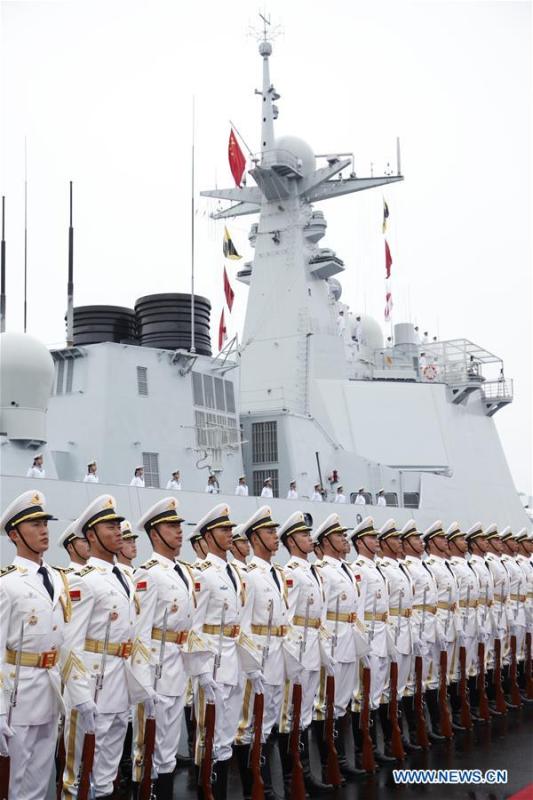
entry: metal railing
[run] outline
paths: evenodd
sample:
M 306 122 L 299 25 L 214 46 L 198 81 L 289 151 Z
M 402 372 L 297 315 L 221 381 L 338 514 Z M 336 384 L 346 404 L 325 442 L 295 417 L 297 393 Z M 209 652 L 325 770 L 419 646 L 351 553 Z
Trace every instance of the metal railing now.
M 512 402 L 514 393 L 513 380 L 498 379 L 500 380 L 486 381 L 482 384 L 481 389 L 483 399 L 487 402 L 493 403 Z

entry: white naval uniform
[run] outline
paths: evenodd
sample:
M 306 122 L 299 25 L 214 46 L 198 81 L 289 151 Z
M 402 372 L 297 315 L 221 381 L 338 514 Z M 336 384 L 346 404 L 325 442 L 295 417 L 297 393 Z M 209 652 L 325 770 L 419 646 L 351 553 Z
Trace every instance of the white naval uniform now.
M 344 504 L 347 502 L 346 499 L 346 495 L 342 493 L 336 493 L 334 503 L 337 503 Z
M 13 652 L 19 649 L 21 623 L 24 622 L 22 653 L 42 654 L 49 653 L 52 660 L 62 645 L 68 606 L 65 588 L 61 575 L 43 561 L 54 590 L 53 601 L 44 585 L 42 577 L 37 572 L 40 565 L 35 562 L 16 556 L 11 567 L 5 569 L 0 579 L 0 652 L 2 661 L 0 679 L 0 713 L 7 713 L 15 669 L 6 659 L 6 648 Z M 14 800 L 43 800 L 46 796 L 53 767 L 57 735 L 58 717 L 63 708 L 61 697 L 61 681 L 58 663 L 50 668 L 21 666 L 16 707 L 12 711 L 11 727 L 14 733 L 8 740 L 8 750 L 11 757 L 9 795 Z
M 377 501 L 376 505 L 380 507 L 384 507 L 387 506 L 386 498 L 385 497 L 380 495 L 377 499 Z
M 66 628 L 63 654 L 63 678 L 65 685 L 65 702 L 70 712 L 67 716 L 65 725 L 66 759 L 63 788 L 65 798 L 76 797 L 78 776 L 84 733 L 78 719 L 78 713 L 73 706 L 94 699 L 95 684 L 102 662 L 102 654 L 85 648 L 91 647 L 90 640 L 104 642 L 107 621 L 111 617 L 109 641 L 113 645 L 123 645 L 124 655 L 131 651 L 131 658 L 147 662 L 150 656 L 147 644 L 135 639 L 136 609 L 133 583 L 120 571 L 129 588 L 129 596 L 118 578 L 112 571 L 114 564 L 90 556 L 87 566 L 78 573 L 69 574 L 72 621 Z M 146 693 L 133 674 L 130 659 L 110 654 L 106 660 L 102 690 L 98 696 L 95 734 L 96 742 L 93 777 L 96 796 L 111 794 L 123 748 L 123 742 L 127 729 L 130 706 L 146 699 Z
M 455 610 L 458 598 L 458 591 L 455 577 L 445 559 L 439 556 L 431 555 L 423 562 L 435 580 L 437 590 L 436 637 L 433 646 L 432 660 L 434 668 L 428 682 L 428 689 L 435 689 L 439 687 L 440 667 L 440 651 L 439 642 L 446 642 L 447 662 L 447 677 L 451 677 L 451 668 L 456 636 L 456 621 Z
M 191 626 L 195 607 L 194 580 L 186 564 L 170 560 L 164 556 L 153 552 L 149 561 L 139 567 L 135 577 L 135 585 L 140 608 L 136 631 L 141 641 L 150 641 L 150 659 L 139 664 L 133 661 L 133 672 L 143 686 L 154 687 L 155 668 L 159 663 L 164 614 L 167 610 L 167 632 L 161 676 L 157 683 L 156 724 L 156 738 L 153 763 L 154 770 L 158 774 L 173 772 L 176 762 L 176 744 L 179 740 L 188 680 L 188 674 L 182 655 L 182 647 L 185 643 Z M 144 708 L 140 704 L 134 717 L 133 731 L 134 751 L 134 780 L 139 782 L 142 775 L 141 765 L 143 754 L 144 730 Z M 176 641 L 179 633 L 181 641 Z
M 335 692 L 334 713 L 335 718 L 343 717 L 354 696 L 359 690 L 359 658 L 367 653 L 369 649 L 363 622 L 364 612 L 364 597 L 360 588 L 361 582 L 357 580 L 355 575 L 346 562 L 325 555 L 321 562 L 316 564 L 323 582 L 327 604 L 325 626 L 332 636 L 337 635 L 337 640 L 333 655 L 334 663 Z M 325 670 L 321 670 L 320 693 L 315 697 L 315 715 L 318 720 L 325 719 L 326 703 L 325 693 L 326 683 Z M 326 646 L 331 655 L 331 642 Z M 339 600 L 338 609 L 339 615 L 337 619 L 337 599 Z
M 289 630 L 283 644 L 287 654 L 289 675 L 292 670 L 290 666 L 291 659 L 299 659 L 300 645 L 303 640 L 304 621 L 308 599 L 310 600 L 309 611 L 310 623 L 307 630 L 307 639 L 301 662 L 302 667 L 298 679 L 302 687 L 302 701 L 300 727 L 303 731 L 311 724 L 314 699 L 318 689 L 322 662 L 320 646 L 320 629 L 326 618 L 326 605 L 323 585 L 316 566 L 298 556 L 292 556 L 285 566 L 285 573 L 288 590 L 289 616 Z M 286 680 L 285 690 L 279 725 L 280 733 L 290 733 L 292 725 L 292 691 L 295 680 Z
M 271 487 L 264 486 L 262 490 L 261 495 L 261 497 L 266 498 L 273 498 L 273 491 Z
M 485 645 L 485 668 L 488 665 L 489 653 L 493 648 L 493 626 L 491 612 L 494 601 L 494 585 L 491 572 L 487 567 L 484 558 L 476 554 L 472 554 L 468 562 L 470 569 L 472 569 L 478 582 L 479 594 L 478 606 L 476 610 L 477 616 L 477 629 L 479 638 L 478 641 L 484 640 Z M 474 655 L 475 663 L 477 666 L 476 672 L 480 671 L 479 670 L 477 647 Z
M 358 493 L 356 496 L 354 503 L 356 505 L 366 505 L 366 499 L 364 495 Z
M 289 490 L 287 494 L 287 499 L 290 500 L 298 499 L 298 495 L 297 491 L 293 489 L 289 489 Z
M 181 491 L 182 488 L 181 481 L 177 481 L 173 479 L 171 479 L 167 482 L 166 489 L 169 490 Z
M 411 617 L 413 601 L 413 587 L 407 568 L 397 560 L 385 556 L 380 560 L 379 565 L 386 578 L 389 595 L 389 614 L 387 622 L 389 633 L 396 651 L 395 658 L 398 664 L 398 699 L 402 699 L 408 680 L 412 661 L 413 639 L 411 628 Z M 387 686 L 386 696 L 389 700 L 389 690 Z M 414 638 L 418 638 L 415 633 Z
M 99 483 L 99 477 L 93 473 L 88 473 L 83 477 L 83 482 L 91 483 L 95 483 L 95 484 Z
M 407 555 L 402 563 L 409 572 L 413 588 L 413 607 L 411 619 L 411 625 L 417 639 L 421 639 L 422 655 L 422 672 L 423 690 L 430 674 L 438 670 L 438 664 L 433 663 L 435 641 L 436 637 L 436 609 L 438 598 L 438 592 L 435 580 L 431 572 L 425 567 L 422 559 Z M 413 655 L 409 681 L 405 693 L 412 696 L 415 691 L 415 658 Z
M 492 643 L 497 637 L 501 642 L 501 646 L 502 664 L 505 652 L 505 648 L 508 646 L 507 631 L 507 627 L 506 604 L 510 589 L 510 584 L 509 575 L 501 560 L 499 555 L 492 553 L 487 553 L 484 557 L 492 578 L 494 598 L 491 610 L 492 634 Z M 488 652 L 487 666 L 490 670 L 494 665 L 494 647 L 492 646 Z
M 130 482 L 130 486 L 142 488 L 145 488 L 145 481 L 144 477 L 134 476 Z
M 221 660 L 216 677 L 217 688 L 214 745 L 214 759 L 222 762 L 231 758 L 233 742 L 237 734 L 244 691 L 243 670 L 246 665 L 239 641 L 246 633 L 249 637 L 250 607 L 253 598 L 248 599 L 248 588 L 236 566 L 211 553 L 201 564 L 195 579 L 195 592 L 197 604 L 188 643 L 188 652 L 204 652 L 206 656 L 191 665 L 191 673 L 197 676 L 204 673 L 212 675 L 215 655 L 218 651 L 219 635 L 223 606 L 227 604 L 224 621 L 225 632 L 222 638 Z M 204 730 L 205 710 L 205 695 L 195 680 L 195 709 L 197 722 L 195 763 L 200 764 Z M 209 632 L 205 630 L 205 626 L 212 626 Z
M 267 635 L 269 616 L 269 603 L 272 602 L 272 631 L 268 653 L 265 662 L 263 675 L 264 689 L 264 706 L 262 730 L 262 737 L 265 742 L 273 727 L 279 721 L 284 692 L 286 675 L 282 642 L 288 628 L 288 590 L 283 570 L 280 566 L 272 564 L 255 555 L 249 563 L 245 574 L 253 602 L 251 609 L 251 638 L 262 652 L 267 643 Z M 236 740 L 237 744 L 250 744 L 253 738 L 253 709 L 254 697 L 251 681 L 246 680 L 242 713 Z
M 516 645 L 517 659 L 523 656 L 526 623 L 525 604 L 525 600 L 519 598 L 525 598 L 527 590 L 527 584 L 522 570 L 513 556 L 504 553 L 501 558 L 503 564 L 509 575 L 510 586 L 510 590 L 506 606 L 506 610 L 509 638 L 509 648 L 506 653 L 504 659 L 504 663 L 510 663 L 511 659 L 510 650 L 510 645 L 511 627 L 514 627 L 516 634 Z
M 521 554 L 517 554 L 516 560 L 524 575 L 526 583 L 526 598 L 525 605 L 526 627 L 526 632 L 533 632 L 533 566 L 529 558 Z
M 236 487 L 235 492 L 235 496 L 240 496 L 247 497 L 249 494 L 248 486 L 239 484 Z
M 356 577 L 360 577 L 364 600 L 364 621 L 370 647 L 369 657 L 371 671 L 370 704 L 371 710 L 376 710 L 382 701 L 388 677 L 389 666 L 386 617 L 389 607 L 389 596 L 386 581 L 376 562 L 360 554 L 351 567 Z M 354 710 L 359 711 L 360 696 L 355 698 Z
M 35 478 L 45 478 L 46 474 L 44 468 L 36 466 L 31 466 L 27 472 L 26 477 Z
M 320 492 L 314 491 L 311 496 L 310 499 L 311 502 L 322 502 L 323 500 L 322 494 Z
M 449 562 L 455 576 L 458 593 L 458 600 L 455 619 L 457 633 L 463 634 L 466 654 L 466 676 L 477 675 L 477 649 L 478 619 L 477 615 L 479 596 L 479 582 L 475 572 L 470 568 L 466 559 L 458 556 L 452 556 Z M 453 680 L 459 680 L 460 676 L 459 651 L 459 644 L 456 639 L 452 665 L 448 668 Z

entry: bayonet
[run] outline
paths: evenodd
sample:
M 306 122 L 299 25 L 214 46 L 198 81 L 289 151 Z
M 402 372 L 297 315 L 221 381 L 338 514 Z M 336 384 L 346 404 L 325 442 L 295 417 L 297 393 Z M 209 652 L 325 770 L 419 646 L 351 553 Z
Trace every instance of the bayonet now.
M 220 667 L 224 633 L 225 622 L 225 618 L 228 607 L 227 601 L 225 601 L 223 605 L 222 610 L 220 626 L 218 640 L 218 645 L 217 652 L 215 656 L 213 668 L 213 680 L 217 681 L 216 680 L 219 667 Z

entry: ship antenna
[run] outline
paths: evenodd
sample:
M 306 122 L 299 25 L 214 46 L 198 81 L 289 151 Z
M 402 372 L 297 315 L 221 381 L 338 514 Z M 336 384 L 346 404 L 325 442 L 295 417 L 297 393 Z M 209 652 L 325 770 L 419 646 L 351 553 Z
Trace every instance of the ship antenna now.
M 25 136 L 24 145 L 24 167 L 25 171 L 24 186 L 24 312 L 23 316 L 24 320 L 24 334 L 27 330 L 27 197 L 28 193 L 27 168 L 27 140 Z
M 193 94 L 192 103 L 192 139 L 191 162 L 191 334 L 190 353 L 196 353 L 195 342 L 195 286 L 194 282 L 195 258 L 195 200 L 194 196 L 195 184 L 195 98 Z
M 5 231 L 5 196 L 2 196 L 2 234 L 0 254 L 1 267 L 0 284 L 0 332 L 4 332 L 6 329 L 6 299 L 5 288 L 6 266 L 6 254 Z
M 73 322 L 74 310 L 73 306 L 74 298 L 73 267 L 73 252 L 74 242 L 73 219 L 73 184 L 70 180 L 69 189 L 70 217 L 69 224 L 68 251 L 68 272 L 67 295 L 67 332 L 66 341 L 67 347 L 73 347 L 74 343 L 73 336 Z
M 401 177 L 401 167 L 400 146 L 400 139 L 401 138 L 397 137 L 396 142 L 396 147 L 397 169 L 397 175 Z

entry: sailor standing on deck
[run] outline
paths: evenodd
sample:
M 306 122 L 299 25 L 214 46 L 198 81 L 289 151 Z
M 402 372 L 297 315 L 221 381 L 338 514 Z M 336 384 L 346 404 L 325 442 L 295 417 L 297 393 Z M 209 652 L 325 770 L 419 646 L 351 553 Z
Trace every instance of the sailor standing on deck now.
M 314 489 L 310 499 L 311 502 L 323 502 L 322 488 L 320 483 L 316 483 L 314 486 Z
M 478 603 L 475 611 L 476 617 L 476 641 L 478 646 L 481 642 L 485 647 L 485 667 L 488 662 L 488 655 L 494 645 L 493 626 L 491 611 L 494 601 L 494 585 L 491 572 L 487 567 L 484 557 L 487 551 L 486 537 L 480 521 L 468 530 L 465 537 L 470 555 L 468 564 L 476 577 L 479 590 Z M 477 646 L 474 653 L 473 675 L 469 680 L 470 704 L 477 714 L 479 707 L 480 694 L 477 686 L 476 673 L 479 674 L 480 668 Z M 491 712 L 496 716 L 499 712 Z
M 447 561 L 449 554 L 449 549 L 442 522 L 438 520 L 425 530 L 423 538 L 428 556 L 424 563 L 436 583 L 438 597 L 437 606 L 435 638 L 432 655 L 433 670 L 428 682 L 426 694 L 426 699 L 433 732 L 440 734 L 440 716 L 438 698 L 438 693 L 440 673 L 440 653 L 446 651 L 447 655 L 447 674 L 446 679 L 448 683 L 455 646 L 456 632 L 455 612 L 457 607 L 458 593 L 455 577 Z
M 186 647 L 191 673 L 195 675 L 195 707 L 197 723 L 195 764 L 200 768 L 205 737 L 205 703 L 216 704 L 216 716 L 214 738 L 214 770 L 216 780 L 213 788 L 216 800 L 226 800 L 228 772 L 233 742 L 237 733 L 242 706 L 244 687 L 243 674 L 251 680 L 253 691 L 260 694 L 263 690 L 260 667 L 261 652 L 254 646 L 250 647 L 250 622 L 251 602 L 248 598 L 246 583 L 237 569 L 227 561 L 227 554 L 231 547 L 233 523 L 230 519 L 230 508 L 220 503 L 201 519 L 194 530 L 204 537 L 209 555 L 201 565 L 195 579 L 195 591 L 197 606 Z M 214 657 L 220 653 L 220 662 L 214 682 L 213 676 Z
M 57 544 L 64 547 L 69 556 L 70 561 L 66 569 L 62 570 L 66 573 L 80 571 L 86 564 L 89 557 L 89 545 L 85 537 L 78 535 L 77 530 L 77 521 L 73 520 L 67 527 L 58 538 Z
M 168 490 L 181 491 L 182 487 L 180 474 L 180 470 L 176 470 L 172 473 L 171 477 L 167 483 L 166 488 Z
M 251 550 L 249 541 L 244 530 L 244 525 L 238 525 L 233 529 L 231 546 L 230 551 L 233 557 L 232 565 L 242 573 L 246 571 L 248 558 Z
M 261 495 L 262 498 L 273 498 L 272 479 L 273 478 L 269 477 L 265 479 Z
M 527 588 L 527 584 L 523 573 L 515 558 L 518 551 L 518 546 L 514 538 L 511 528 L 507 527 L 500 534 L 503 550 L 501 560 L 509 575 L 510 591 L 506 607 L 509 636 L 516 635 L 516 643 L 517 661 L 523 660 L 523 656 L 526 622 L 525 605 Z M 511 656 L 509 649 L 504 660 L 510 664 Z
M 360 487 L 358 490 L 354 503 L 357 505 L 366 505 L 366 498 L 364 493 L 365 491 L 364 487 Z
M 337 503 L 341 504 L 345 504 L 347 502 L 346 499 L 346 495 L 344 494 L 344 490 L 342 485 L 338 487 L 337 488 L 334 502 Z
M 17 497 L 5 510 L 0 520 L 0 535 L 9 537 L 17 549 L 13 563 L 0 571 L 0 683 L 3 688 L 0 692 L 0 753 L 10 755 L 9 797 L 15 800 L 43 800 L 46 796 L 53 766 L 59 714 L 62 709 L 60 676 L 58 658 L 63 639 L 63 632 L 70 615 L 70 600 L 63 575 L 48 566 L 42 558 L 49 545 L 48 520 L 56 519 L 46 511 L 45 496 L 37 490 L 30 490 Z M 8 726 L 9 702 L 18 651 L 22 651 L 17 700 Z
M 141 488 L 145 488 L 144 470 L 144 466 L 137 466 L 134 472 L 134 476 L 130 482 L 130 486 Z
M 270 759 L 273 742 L 269 737 L 280 716 L 285 686 L 285 669 L 282 642 L 288 630 L 288 591 L 283 569 L 272 564 L 272 559 L 279 546 L 277 531 L 278 524 L 273 521 L 270 508 L 262 505 L 240 528 L 252 547 L 254 554 L 246 571 L 246 578 L 253 600 L 251 611 L 251 638 L 262 654 L 267 647 L 264 668 L 264 707 L 262 727 L 263 752 L 264 758 L 262 772 L 266 800 L 274 800 L 270 770 Z M 252 778 L 249 766 L 250 748 L 254 731 L 253 708 L 255 696 L 251 682 L 247 679 L 244 694 L 243 707 L 235 747 L 242 782 L 244 798 L 250 798 L 252 791 Z
M 95 460 L 88 462 L 87 468 L 87 472 L 83 478 L 83 482 L 92 483 L 99 483 L 99 478 L 97 474 L 97 465 Z
M 153 768 L 157 776 L 154 788 L 157 800 L 173 800 L 173 774 L 176 763 L 176 747 L 180 735 L 188 676 L 181 650 L 188 637 L 195 608 L 194 579 L 186 564 L 177 560 L 182 546 L 182 518 L 177 512 L 178 502 L 174 497 L 166 497 L 156 503 L 142 515 L 136 527 L 146 532 L 153 549 L 150 559 L 138 568 L 135 578 L 135 586 L 140 605 L 137 634 L 142 640 L 150 642 L 149 659 L 134 660 L 133 670 L 140 683 L 147 687 L 153 687 L 157 667 L 161 665 L 161 674 L 157 681 L 156 734 Z M 143 707 L 139 706 L 134 717 L 134 782 L 139 783 L 142 777 L 142 768 L 145 717 Z M 163 660 L 160 664 L 160 650 L 164 638 L 165 644 Z
M 116 513 L 114 497 L 104 494 L 92 501 L 77 519 L 76 533 L 86 537 L 90 546 L 90 557 L 85 568 L 69 575 L 72 620 L 66 628 L 62 658 L 62 674 L 65 686 L 66 719 L 65 723 L 66 765 L 63 780 L 64 798 L 76 797 L 84 734 L 94 730 L 96 743 L 92 777 L 96 798 L 111 798 L 126 735 L 130 705 L 144 701 L 146 715 L 153 715 L 153 690 L 146 691 L 132 674 L 131 659 L 149 660 L 150 654 L 147 645 L 135 637 L 136 611 L 133 583 L 116 564 L 116 556 L 122 545 L 120 525 L 124 518 Z M 108 641 L 102 687 L 95 703 L 95 683 L 104 662 L 103 657 L 107 633 Z
M 37 478 L 45 478 L 46 474 L 43 465 L 43 456 L 41 452 L 34 457 L 32 465 L 27 472 L 26 477 Z
M 379 549 L 378 534 L 372 517 L 366 517 L 357 526 L 351 535 L 352 543 L 357 552 L 358 556 L 351 566 L 357 579 L 361 581 L 364 600 L 364 622 L 370 648 L 368 656 L 371 672 L 370 699 L 370 712 L 372 719 L 371 732 L 375 746 L 377 744 L 377 725 L 380 705 L 388 682 L 390 665 L 387 632 L 387 622 L 389 606 L 389 593 L 386 580 L 382 571 L 376 561 L 376 555 Z M 362 743 L 358 716 L 354 715 L 355 724 L 353 730 L 357 756 L 361 755 Z M 395 759 L 381 752 L 375 752 L 376 761 L 381 764 L 393 762 Z M 355 698 L 354 710 L 359 710 L 360 696 Z
M 290 797 L 292 768 L 289 746 L 290 734 L 292 727 L 292 702 L 293 686 L 296 681 L 302 686 L 302 699 L 300 723 L 302 743 L 301 758 L 306 790 L 312 795 L 333 791 L 333 787 L 316 780 L 311 771 L 310 758 L 309 728 L 312 721 L 314 700 L 318 690 L 322 665 L 329 671 L 333 669 L 333 661 L 321 643 L 322 634 L 327 632 L 321 630 L 326 617 L 327 605 L 323 584 L 317 568 L 309 562 L 308 557 L 313 551 L 313 544 L 310 533 L 311 529 L 301 511 L 295 511 L 279 528 L 279 538 L 291 556 L 284 569 L 288 591 L 289 617 L 289 630 L 284 640 L 287 661 L 288 675 L 279 725 L 279 742 L 286 798 Z
M 409 573 L 413 589 L 413 600 L 411 624 L 417 636 L 421 636 L 420 651 L 422 659 L 422 688 L 426 686 L 428 676 L 438 669 L 438 664 L 433 663 L 436 635 L 436 619 L 438 596 L 437 585 L 431 572 L 426 568 L 422 559 L 424 551 L 424 544 L 421 533 L 417 528 L 415 520 L 411 519 L 403 527 L 400 532 L 405 556 L 403 564 Z M 410 741 L 419 743 L 417 736 L 417 727 L 414 704 L 415 684 L 415 659 L 417 654 L 414 647 L 410 678 L 402 703 L 409 729 Z M 439 741 L 444 739 L 436 730 L 428 733 L 430 740 Z
M 298 499 L 298 494 L 296 488 L 296 481 L 292 480 L 289 485 L 289 489 L 287 495 L 287 499 L 292 500 Z
M 381 528 L 378 537 L 383 555 L 379 566 L 386 579 L 389 596 L 389 609 L 387 622 L 390 641 L 394 643 L 394 659 L 398 665 L 397 694 L 399 704 L 407 687 L 413 654 L 422 655 L 422 645 L 416 629 L 411 623 L 413 600 L 413 587 L 409 571 L 400 561 L 403 557 L 403 550 L 401 532 L 397 529 L 395 519 L 389 519 Z M 381 704 L 379 709 L 387 753 L 391 750 L 392 728 L 389 711 L 389 706 L 386 702 Z M 407 750 L 418 750 L 418 746 L 404 739 L 404 745 Z M 390 693 L 388 688 L 383 699 L 390 700 Z
M 335 740 L 340 770 L 344 778 L 351 780 L 366 773 L 358 768 L 354 769 L 347 763 L 341 724 L 354 695 L 359 689 L 359 659 L 368 653 L 369 648 L 362 621 L 364 617 L 364 600 L 356 576 L 344 560 L 346 553 L 346 527 L 342 526 L 339 516 L 333 513 L 314 531 L 313 542 L 320 545 L 324 555 L 317 567 L 323 583 L 327 601 L 327 608 L 325 626 L 335 640 L 333 653 L 335 686 L 334 715 Z M 324 778 L 326 773 L 327 755 L 327 745 L 325 737 L 326 701 L 325 693 L 326 673 L 321 670 L 320 690 L 315 700 L 315 717 L 312 724 L 319 750 Z
M 249 493 L 247 484 L 246 483 L 246 477 L 243 475 L 241 475 L 238 480 L 238 484 L 235 490 L 235 496 L 240 496 L 247 497 Z

